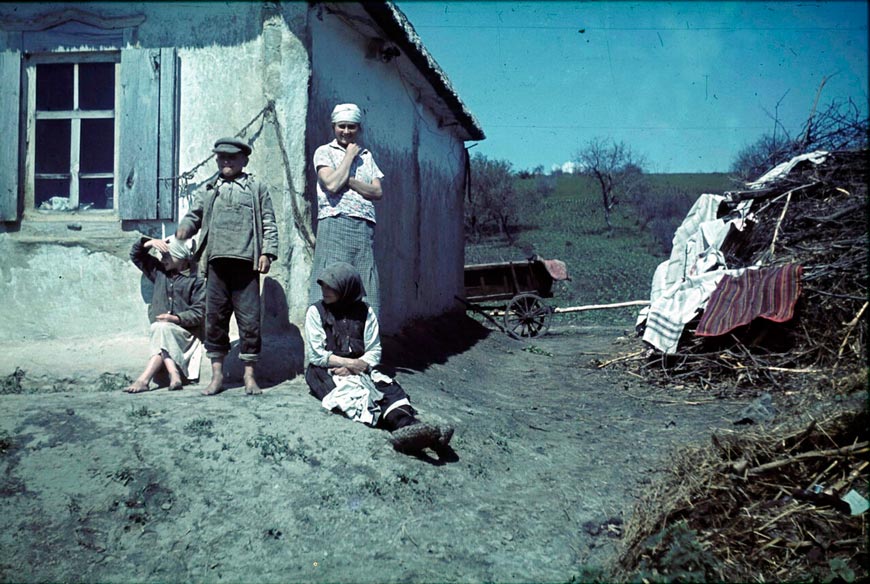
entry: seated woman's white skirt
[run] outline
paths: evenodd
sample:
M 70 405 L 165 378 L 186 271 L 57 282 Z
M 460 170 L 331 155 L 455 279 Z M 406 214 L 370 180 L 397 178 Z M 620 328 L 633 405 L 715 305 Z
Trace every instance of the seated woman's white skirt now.
M 202 343 L 200 339 L 185 329 L 172 323 L 158 321 L 151 324 L 150 331 L 150 354 L 155 355 L 165 351 L 188 381 L 198 381 L 202 356 Z
M 328 410 L 338 409 L 351 419 L 371 426 L 375 426 L 380 416 L 380 407 L 377 402 L 383 398 L 383 393 L 376 388 L 372 379 L 368 374 L 364 374 L 343 376 L 333 375 L 332 378 L 336 385 L 334 389 L 324 397 L 321 403 L 324 408 Z

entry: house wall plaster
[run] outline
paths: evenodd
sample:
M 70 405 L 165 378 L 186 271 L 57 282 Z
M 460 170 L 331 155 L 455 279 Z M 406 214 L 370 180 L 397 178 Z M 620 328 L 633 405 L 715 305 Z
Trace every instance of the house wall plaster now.
M 464 251 L 462 235 L 464 143 L 438 124 L 398 65 L 401 56 L 390 62 L 366 57 L 370 38 L 348 26 L 349 18 L 313 6 L 309 20 L 311 32 L 312 75 L 309 114 L 308 161 L 318 146 L 333 139 L 329 114 L 336 103 L 356 102 L 364 112 L 362 141 L 372 152 L 385 177 L 383 181 L 384 198 L 376 203 L 377 221 L 375 251 L 380 274 L 382 329 L 388 332 L 397 330 L 410 319 L 441 314 L 456 307 L 454 295 L 461 294 Z M 313 202 L 315 195 L 314 168 L 309 168 L 308 192 Z
M 186 172 L 210 157 L 215 138 L 235 134 L 253 120 L 244 136 L 255 148 L 248 168 L 270 186 L 280 235 L 280 256 L 263 284 L 266 310 L 265 329 L 270 332 L 297 331 L 307 303 L 306 288 L 311 256 L 307 234 L 309 213 L 303 195 L 305 163 L 304 142 L 310 66 L 306 44 L 307 4 L 293 3 L 76 3 L 75 9 L 102 17 L 146 16 L 129 38 L 141 47 L 176 47 L 179 61 L 179 171 Z M 125 330 L 148 330 L 139 273 L 127 258 L 130 246 L 141 234 L 156 236 L 174 233 L 175 222 L 122 222 L 116 219 L 95 220 L 83 214 L 47 221 L 0 224 L 0 265 L 4 276 L 0 284 L 0 328 L 4 334 L 22 337 L 116 334 Z M 69 3 L 0 5 L 0 18 L 15 22 L 44 21 L 45 16 L 70 9 Z M 181 212 L 186 210 L 186 199 L 217 170 L 211 159 L 197 170 L 186 191 L 182 191 Z M 0 50 L 15 49 L 16 34 L 2 34 Z M 271 100 L 275 114 L 254 119 Z M 295 357 L 295 369 L 301 368 L 301 349 Z

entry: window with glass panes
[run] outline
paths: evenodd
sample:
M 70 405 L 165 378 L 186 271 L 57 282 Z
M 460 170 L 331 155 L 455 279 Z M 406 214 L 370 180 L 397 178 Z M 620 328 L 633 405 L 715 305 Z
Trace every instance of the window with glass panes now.
M 31 147 L 33 207 L 45 211 L 72 211 L 111 210 L 115 208 L 114 177 L 116 146 L 116 86 L 118 53 L 79 55 L 53 55 L 43 59 L 33 58 L 28 69 L 31 111 L 31 138 L 28 142 Z

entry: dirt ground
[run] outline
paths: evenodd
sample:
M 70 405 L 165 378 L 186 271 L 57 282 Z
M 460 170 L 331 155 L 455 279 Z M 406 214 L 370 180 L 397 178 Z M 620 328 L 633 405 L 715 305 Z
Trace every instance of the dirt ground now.
M 262 397 L 246 397 L 239 383 L 218 397 L 202 398 L 195 385 L 174 393 L 164 389 L 134 396 L 117 390 L 125 375 L 136 376 L 137 369 L 100 375 L 100 383 L 75 383 L 75 377 L 53 384 L 32 362 L 19 364 L 41 386 L 15 385 L 6 370 L 7 389 L 0 399 L 0 580 L 6 581 L 457 582 L 563 582 L 587 579 L 609 567 L 635 500 L 659 474 L 673 447 L 707 439 L 716 428 L 729 427 L 743 404 L 719 400 L 698 403 L 647 391 L 637 378 L 616 370 L 595 368 L 595 363 L 635 348 L 619 328 L 554 327 L 547 336 L 518 342 L 462 316 L 425 322 L 400 337 L 384 339 L 386 368 L 395 373 L 423 417 L 455 425 L 452 454 L 411 457 L 392 451 L 384 433 L 325 412 L 308 393 L 301 376 L 270 386 Z M 55 363 L 75 360 L 74 347 L 52 354 Z M 16 358 L 7 352 L 4 367 Z

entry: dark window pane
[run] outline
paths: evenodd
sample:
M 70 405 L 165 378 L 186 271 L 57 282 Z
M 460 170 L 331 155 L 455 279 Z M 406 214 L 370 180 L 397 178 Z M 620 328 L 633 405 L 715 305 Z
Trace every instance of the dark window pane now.
M 70 173 L 70 120 L 36 120 L 36 161 L 35 170 L 36 174 L 51 173 Z
M 79 108 L 83 110 L 114 110 L 114 77 L 115 67 L 113 63 L 84 63 L 79 65 Z
M 113 171 L 114 119 L 83 119 L 81 123 L 80 168 L 81 173 L 105 173 Z
M 36 91 L 36 109 L 46 111 L 73 110 L 73 64 L 41 64 L 36 67 L 37 72 Z
M 79 185 L 79 201 L 81 209 L 110 209 L 113 207 L 112 192 L 112 179 L 106 178 L 101 179 L 81 179 Z
M 69 210 L 69 180 L 44 179 L 35 179 L 35 205 L 38 209 L 61 210 Z

